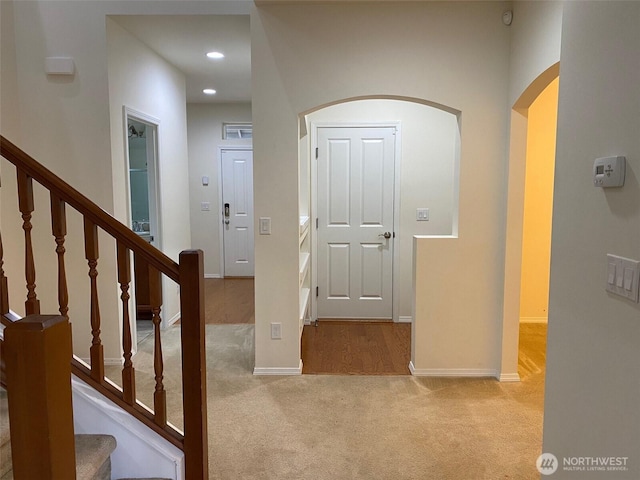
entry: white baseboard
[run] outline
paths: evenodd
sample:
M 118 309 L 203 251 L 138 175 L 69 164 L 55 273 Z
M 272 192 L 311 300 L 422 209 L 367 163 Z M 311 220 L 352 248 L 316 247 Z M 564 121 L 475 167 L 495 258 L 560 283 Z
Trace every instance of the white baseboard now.
M 409 370 L 413 376 L 432 377 L 492 377 L 497 378 L 497 374 L 496 370 L 490 369 L 449 369 L 445 368 L 429 369 L 418 369 L 414 367 L 412 360 L 409 364 Z
M 181 317 L 181 312 L 178 312 L 172 317 L 168 320 L 167 319 L 166 325 L 167 327 L 172 325 L 176 323 Z
M 498 380 L 501 382 L 520 382 L 520 377 L 518 373 L 506 373 L 502 374 L 502 372 L 499 376 Z
M 258 376 L 289 375 L 301 375 L 303 364 L 301 359 L 297 368 L 285 367 L 255 367 L 252 375 Z
M 547 324 L 548 322 L 548 317 L 520 317 L 520 323 L 530 323 L 543 324 Z
M 208 278 L 213 279 L 217 279 L 224 278 L 219 274 L 206 274 L 205 272 L 204 277 L 206 279 Z
M 412 317 L 410 316 L 399 316 L 398 319 L 398 323 L 412 323 Z

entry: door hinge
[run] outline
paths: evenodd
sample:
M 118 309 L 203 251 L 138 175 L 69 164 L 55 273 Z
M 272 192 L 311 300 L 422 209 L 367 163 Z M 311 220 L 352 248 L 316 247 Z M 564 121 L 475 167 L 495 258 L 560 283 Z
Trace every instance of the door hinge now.
M 316 297 L 319 297 L 319 288 L 320 287 L 316 286 Z
M 317 218 L 315 220 L 315 224 L 317 230 L 319 227 L 319 219 Z
M 315 158 L 318 159 L 319 155 L 319 149 L 317 146 L 315 149 Z

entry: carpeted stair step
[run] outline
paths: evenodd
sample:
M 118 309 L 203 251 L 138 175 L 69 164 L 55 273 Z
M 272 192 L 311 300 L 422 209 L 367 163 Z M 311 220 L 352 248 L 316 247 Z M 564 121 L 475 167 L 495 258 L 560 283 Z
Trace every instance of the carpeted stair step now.
M 116 441 L 114 437 L 109 435 L 75 435 L 76 464 L 76 476 L 77 480 L 111 480 L 111 464 L 110 455 L 115 449 L 116 445 Z M 13 475 L 11 469 L 10 457 L 6 459 L 3 456 L 2 461 L 3 467 L 7 464 L 9 471 L 0 475 L 0 480 L 13 480 Z
M 100 435 L 85 434 L 81 435 L 75 435 L 76 465 L 76 478 L 79 480 L 111 480 L 111 461 L 110 456 L 116 447 L 116 441 L 114 437 L 110 435 Z

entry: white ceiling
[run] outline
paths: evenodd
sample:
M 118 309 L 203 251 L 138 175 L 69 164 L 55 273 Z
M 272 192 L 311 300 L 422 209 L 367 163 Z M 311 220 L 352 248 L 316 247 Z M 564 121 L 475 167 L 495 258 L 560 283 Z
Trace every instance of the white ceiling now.
M 135 16 L 116 16 L 110 17 L 116 22 L 185 74 L 187 103 L 251 102 L 251 92 L 250 22 L 248 15 L 219 15 L 175 16 L 137 15 Z M 210 51 L 219 51 L 225 54 L 225 58 L 220 60 L 209 60 L 205 54 Z M 212 88 L 217 91 L 216 95 L 210 96 L 201 92 L 205 88 Z

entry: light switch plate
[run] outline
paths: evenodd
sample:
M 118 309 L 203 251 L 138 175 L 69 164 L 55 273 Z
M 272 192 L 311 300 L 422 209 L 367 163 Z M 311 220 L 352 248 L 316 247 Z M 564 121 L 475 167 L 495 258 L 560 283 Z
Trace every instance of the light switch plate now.
M 274 339 L 281 339 L 282 337 L 281 323 L 279 323 L 273 322 L 275 323 L 271 323 L 271 338 Z
M 630 259 L 609 254 L 607 254 L 607 261 L 606 290 L 612 293 L 623 297 L 637 303 L 639 302 L 640 292 L 640 261 Z
M 271 218 L 269 217 L 260 217 L 259 220 L 259 234 L 262 235 L 270 235 L 271 233 Z
M 429 209 L 427 208 L 417 208 L 416 213 L 416 220 L 419 221 L 429 221 Z
M 201 211 L 210 211 L 210 202 L 201 202 Z

